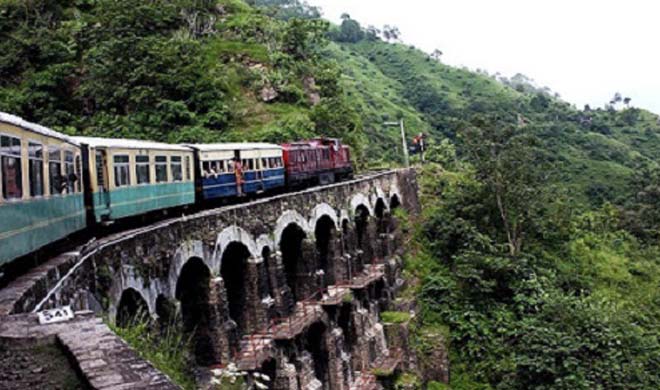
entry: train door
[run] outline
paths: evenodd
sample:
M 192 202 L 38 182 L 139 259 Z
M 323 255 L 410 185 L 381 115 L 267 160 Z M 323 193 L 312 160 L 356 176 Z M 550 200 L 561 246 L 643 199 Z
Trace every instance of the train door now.
M 99 210 L 100 214 L 107 215 L 110 209 L 110 200 L 108 171 L 107 166 L 108 166 L 107 153 L 105 150 L 97 150 L 95 153 L 95 165 L 97 184 L 97 190 L 94 201 L 95 207 Z
M 255 163 L 256 175 L 256 180 L 258 180 L 258 188 L 257 192 L 260 193 L 265 191 L 264 173 L 267 168 L 267 164 L 262 157 L 262 152 L 257 152 L 259 153 L 255 153 L 255 157 L 254 159 Z
M 246 168 L 243 164 L 242 156 L 241 155 L 240 150 L 235 150 L 234 152 L 233 171 L 235 175 L 236 195 L 239 196 L 244 196 L 245 192 L 245 174 Z

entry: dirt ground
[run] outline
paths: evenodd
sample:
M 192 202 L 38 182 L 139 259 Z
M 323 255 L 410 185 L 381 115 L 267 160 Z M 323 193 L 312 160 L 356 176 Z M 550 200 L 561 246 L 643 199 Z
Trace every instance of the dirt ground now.
M 38 339 L 0 339 L 0 389 L 13 390 L 37 389 L 44 390 L 88 390 L 89 388 L 79 376 L 69 361 L 66 355 L 54 338 Z

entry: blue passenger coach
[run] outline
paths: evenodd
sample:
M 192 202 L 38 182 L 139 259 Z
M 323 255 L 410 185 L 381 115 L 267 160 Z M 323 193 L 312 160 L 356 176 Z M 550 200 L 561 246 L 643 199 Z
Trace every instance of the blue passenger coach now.
M 273 144 L 257 143 L 231 143 L 229 144 L 206 144 L 186 145 L 198 151 L 201 189 L 202 196 L 204 200 L 236 196 L 240 195 L 235 167 L 237 161 L 241 161 L 243 173 L 243 183 L 241 189 L 243 194 L 255 194 L 285 187 L 285 177 L 281 146 Z

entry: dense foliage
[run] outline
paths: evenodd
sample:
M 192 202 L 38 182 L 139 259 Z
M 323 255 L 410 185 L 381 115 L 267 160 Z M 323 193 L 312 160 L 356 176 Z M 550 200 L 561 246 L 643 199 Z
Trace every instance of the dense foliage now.
M 452 389 L 650 389 L 660 387 L 660 334 L 657 329 L 660 318 L 660 293 L 656 290 L 660 279 L 660 248 L 655 239 L 628 229 L 625 215 L 648 205 L 634 197 L 625 208 L 607 204 L 590 210 L 575 204 L 565 190 L 538 180 L 554 169 L 546 164 L 547 158 L 534 149 L 540 142 L 533 132 L 525 132 L 525 140 L 521 143 L 515 124 L 485 121 L 467 127 L 460 133 L 459 144 L 466 155 L 458 159 L 448 143 L 439 159 L 447 169 L 436 166 L 427 166 L 423 174 L 424 216 L 418 232 L 419 252 L 410 259 L 407 272 L 420 279 L 419 293 L 423 303 L 423 327 L 449 326 L 453 369 Z M 481 142 L 471 142 L 474 133 L 481 134 Z M 519 242 L 511 237 L 517 225 Z
M 234 140 L 257 140 L 280 141 L 326 134 L 344 137 L 359 150 L 361 120 L 343 96 L 337 65 L 319 55 L 327 43 L 328 23 L 313 17 L 318 15 L 304 5 L 289 10 L 296 17 L 272 18 L 267 10 L 255 9 L 239 0 L 185 0 L 145 2 L 137 0 L 59 1 L 42 0 L 27 2 L 10 0 L 0 3 L 0 109 L 39 123 L 72 133 L 154 139 L 172 142 Z

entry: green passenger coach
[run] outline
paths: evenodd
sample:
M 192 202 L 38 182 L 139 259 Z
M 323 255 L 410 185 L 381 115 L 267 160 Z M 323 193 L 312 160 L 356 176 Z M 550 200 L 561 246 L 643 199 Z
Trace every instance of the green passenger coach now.
M 151 211 L 193 204 L 195 200 L 195 189 L 193 169 L 194 157 L 192 149 L 181 146 L 154 142 L 135 140 L 73 137 L 82 146 L 85 168 L 89 172 L 85 185 L 91 195 L 87 202 L 95 223 L 106 222 L 147 213 Z
M 0 112 L 0 266 L 22 256 L 29 254 L 46 245 L 63 238 L 86 227 L 86 221 L 81 174 L 81 150 L 79 144 L 71 138 L 44 127 L 26 121 L 18 117 Z

